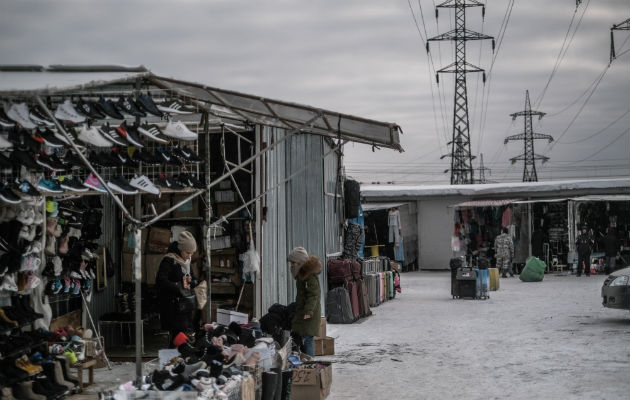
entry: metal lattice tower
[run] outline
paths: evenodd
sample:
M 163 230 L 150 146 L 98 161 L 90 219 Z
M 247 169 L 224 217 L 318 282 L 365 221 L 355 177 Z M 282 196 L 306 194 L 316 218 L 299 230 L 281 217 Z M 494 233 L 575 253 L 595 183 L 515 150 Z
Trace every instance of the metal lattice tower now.
M 610 59 L 609 63 L 613 63 L 612 62 L 616 57 L 615 49 L 614 44 L 614 31 L 617 30 L 630 30 L 630 18 L 622 22 L 617 24 L 615 24 L 611 27 L 611 31 L 610 33 L 611 37 L 610 44 Z
M 508 136 L 504 141 L 505 145 L 511 140 L 524 140 L 524 153 L 516 157 L 510 159 L 513 165 L 517 161 L 524 160 L 523 182 L 537 182 L 537 176 L 535 164 L 535 160 L 541 160 L 544 164 L 549 158 L 545 156 L 535 154 L 534 149 L 534 139 L 546 139 L 551 143 L 554 137 L 544 134 L 534 133 L 532 126 L 532 116 L 536 115 L 541 119 L 547 113 L 536 111 L 532 111 L 531 108 L 528 90 L 526 90 L 525 109 L 526 110 L 509 115 L 515 120 L 518 116 L 524 116 L 524 133 Z
M 483 155 L 481 152 L 480 157 L 479 166 L 476 171 L 479 171 L 479 179 L 475 182 L 483 184 L 488 183 L 485 176 L 485 171 L 490 171 L 490 168 L 486 168 L 484 165 L 483 159 Z
M 442 41 L 446 40 L 455 41 L 455 62 L 437 71 L 437 73 L 455 73 L 454 111 L 453 116 L 453 138 L 449 143 L 451 147 L 451 153 L 442 157 L 451 156 L 451 184 L 474 184 L 474 178 L 471 153 L 468 110 L 466 74 L 472 72 L 481 72 L 485 70 L 466 62 L 466 41 L 473 40 L 493 39 L 492 46 L 494 51 L 494 39 L 490 36 L 482 34 L 466 29 L 466 17 L 465 8 L 482 6 L 482 17 L 485 16 L 485 5 L 476 0 L 448 0 L 436 6 L 436 19 L 440 8 L 455 8 L 455 29 L 437 36 L 427 39 L 427 52 L 429 48 L 429 41 Z M 436 78 L 439 85 L 439 74 Z M 485 72 L 483 76 L 485 83 Z

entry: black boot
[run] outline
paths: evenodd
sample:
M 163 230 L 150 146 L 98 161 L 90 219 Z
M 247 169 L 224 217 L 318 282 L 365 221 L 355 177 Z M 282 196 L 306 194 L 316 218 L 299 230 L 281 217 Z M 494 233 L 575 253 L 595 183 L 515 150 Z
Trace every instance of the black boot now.
M 261 400 L 275 400 L 276 392 L 278 384 L 278 379 L 279 375 L 273 371 L 269 371 L 267 372 L 263 372 L 262 377 L 262 396 Z
M 292 369 L 282 370 L 282 383 L 281 396 L 281 400 L 290 400 L 291 398 L 292 376 Z

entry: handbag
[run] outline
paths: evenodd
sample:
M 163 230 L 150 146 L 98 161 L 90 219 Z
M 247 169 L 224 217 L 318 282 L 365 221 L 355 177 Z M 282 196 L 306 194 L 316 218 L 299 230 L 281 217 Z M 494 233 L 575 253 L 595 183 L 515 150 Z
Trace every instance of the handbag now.
M 196 303 L 195 295 L 193 291 L 189 289 L 180 288 L 180 297 L 176 297 L 174 300 L 176 308 L 176 312 L 179 314 L 190 313 L 195 309 L 195 301 Z

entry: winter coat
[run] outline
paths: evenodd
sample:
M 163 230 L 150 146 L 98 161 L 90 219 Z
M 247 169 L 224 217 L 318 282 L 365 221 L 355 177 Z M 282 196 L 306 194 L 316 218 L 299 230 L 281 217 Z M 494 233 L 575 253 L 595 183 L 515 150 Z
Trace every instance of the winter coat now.
M 605 254 L 608 257 L 614 257 L 617 255 L 618 247 L 617 242 L 617 238 L 614 232 L 609 232 L 602 240 L 602 244 L 604 248 Z
M 512 239 L 509 234 L 503 233 L 495 238 L 495 242 L 494 246 L 495 250 L 495 258 L 513 258 L 514 254 L 514 244 Z
M 311 255 L 301 267 L 296 277 L 296 285 L 297 289 L 296 300 L 296 311 L 292 321 L 292 331 L 304 335 L 317 336 L 319 332 L 319 328 L 321 319 L 321 293 L 320 284 L 318 276 L 322 269 L 322 265 L 319 259 Z M 310 315 L 309 319 L 303 319 L 306 314 Z
M 582 233 L 577 237 L 576 244 L 576 248 L 579 255 L 589 255 L 591 252 L 594 242 L 594 241 L 590 233 Z
M 192 323 L 193 316 L 192 313 L 179 313 L 177 309 L 177 299 L 182 297 L 187 291 L 183 287 L 183 280 L 184 274 L 180 261 L 183 262 L 178 251 L 165 255 L 161 260 L 156 277 L 156 283 L 161 324 L 163 329 L 171 331 L 186 331 L 193 328 Z M 193 293 L 192 288 L 196 285 L 196 281 L 193 276 L 190 293 Z

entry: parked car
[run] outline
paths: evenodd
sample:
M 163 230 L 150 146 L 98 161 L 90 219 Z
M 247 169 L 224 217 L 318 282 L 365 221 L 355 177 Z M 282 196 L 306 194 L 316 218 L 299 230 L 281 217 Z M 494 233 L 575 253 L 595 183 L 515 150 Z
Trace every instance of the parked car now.
M 601 293 L 603 300 L 603 305 L 604 307 L 630 310 L 630 266 L 616 271 L 607 277 L 603 284 Z

